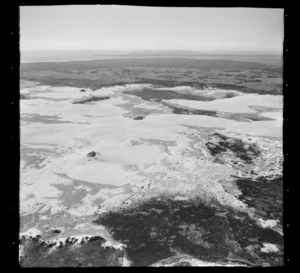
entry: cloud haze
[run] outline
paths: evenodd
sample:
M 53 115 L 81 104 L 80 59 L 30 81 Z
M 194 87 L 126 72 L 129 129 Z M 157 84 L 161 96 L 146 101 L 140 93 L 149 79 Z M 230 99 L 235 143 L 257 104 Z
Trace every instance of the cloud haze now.
M 175 50 L 242 50 L 265 51 L 281 51 L 283 40 L 283 9 L 230 8 L 175 8 L 153 7 L 107 6 L 54 6 L 20 7 L 20 30 L 21 34 L 20 41 L 22 51 L 47 50 L 143 50 L 147 49 L 158 50 L 170 49 Z

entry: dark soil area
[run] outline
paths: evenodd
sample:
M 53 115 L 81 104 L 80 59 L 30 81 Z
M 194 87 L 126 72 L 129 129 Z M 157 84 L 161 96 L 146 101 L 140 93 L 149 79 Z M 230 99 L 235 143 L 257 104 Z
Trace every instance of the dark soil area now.
M 232 237 L 236 243 L 238 243 L 242 250 L 245 250 L 239 255 L 244 259 L 256 265 L 264 263 L 269 263 L 270 266 L 283 266 L 283 252 L 284 244 L 283 237 L 277 232 L 267 228 L 261 228 L 252 220 L 245 214 L 241 213 L 236 214 L 234 213 L 228 213 L 227 217 L 228 223 L 228 227 L 232 233 Z M 270 243 L 277 246 L 280 252 L 275 252 L 265 253 L 259 250 L 263 245 L 263 243 Z
M 30 122 L 32 123 L 34 122 L 48 124 L 56 124 L 67 123 L 71 123 L 73 122 L 61 120 L 61 118 L 57 116 L 53 115 L 45 115 L 33 114 L 29 114 L 25 116 L 23 116 L 22 115 L 21 120 L 26 122 Z
M 229 116 L 236 117 L 234 116 L 238 117 L 242 117 L 241 118 L 253 121 L 261 121 L 274 120 L 274 119 L 260 115 L 258 115 L 254 113 L 238 113 L 236 114 L 229 114 Z
M 137 96 L 144 100 L 149 101 L 159 101 L 163 100 L 180 99 L 190 100 L 205 101 L 210 101 L 215 99 L 211 98 L 210 98 L 198 95 L 186 94 L 168 90 L 159 90 L 148 88 L 144 88 L 143 90 L 139 91 L 134 91 L 136 90 L 130 91 L 126 91 L 122 93 L 127 94 L 128 94 Z
M 209 116 L 216 117 L 218 116 L 216 111 L 209 110 L 191 109 L 183 108 L 175 107 L 177 106 L 167 104 L 167 106 L 173 109 L 173 113 L 176 114 L 193 115 L 205 115 Z
M 89 88 L 93 90 L 95 90 L 99 89 L 103 87 L 109 87 L 119 85 L 129 84 L 125 81 L 119 81 L 109 82 L 109 83 L 96 79 L 90 79 L 74 78 L 76 79 L 64 77 L 57 78 L 45 76 L 46 77 L 27 76 L 23 78 L 25 79 L 34 81 L 38 80 L 41 84 L 46 85 L 48 85 L 58 87 L 66 87 L 64 86 L 70 87 L 85 88 Z
M 217 138 L 217 141 L 211 142 L 210 141 L 206 143 L 206 145 L 210 152 L 213 156 L 219 155 L 221 153 L 229 151 L 233 152 L 237 158 L 238 158 L 249 164 L 252 163 L 254 158 L 258 157 L 261 153 L 258 147 L 254 144 L 248 144 L 247 143 L 248 147 L 245 147 L 246 143 L 245 144 L 242 140 L 235 138 L 231 138 L 219 133 L 214 133 L 213 136 Z
M 132 119 L 136 120 L 143 120 L 145 118 L 142 116 L 138 116 Z
M 20 94 L 20 98 L 21 100 L 30 99 L 28 97 L 22 94 Z
M 112 248 L 103 246 L 104 240 L 101 236 L 91 237 L 87 242 L 82 241 L 79 247 L 72 247 L 77 240 L 77 239 L 68 238 L 65 245 L 60 244 L 57 250 L 49 253 L 49 249 L 54 245 L 45 243 L 44 241 L 37 237 L 26 239 L 22 238 L 20 243 L 24 246 L 25 258 L 21 259 L 20 264 L 21 267 L 90 267 L 113 266 L 121 266 L 121 265 L 117 258 L 123 258 L 124 252 L 120 250 L 116 250 Z
M 216 88 L 228 90 L 234 90 L 239 91 L 245 93 L 252 93 L 265 95 L 268 94 L 276 95 L 276 94 L 280 95 L 282 94 L 280 90 L 276 91 L 277 90 L 272 91 L 264 90 L 260 90 L 252 88 L 245 86 L 234 84 L 227 84 L 217 83 L 213 83 L 209 86 Z
M 108 86 L 121 85 L 132 83 L 136 83 L 151 84 L 165 87 L 186 86 L 194 87 L 198 89 L 206 88 L 209 86 L 218 88 L 238 90 L 245 93 L 272 94 L 282 94 L 282 84 L 277 86 L 278 82 L 276 78 L 270 82 L 269 77 L 266 82 L 264 76 L 252 86 L 248 86 L 247 82 L 253 79 L 253 75 L 259 73 L 258 75 L 276 73 L 279 79 L 282 78 L 282 68 L 259 63 L 234 61 L 228 60 L 210 60 L 186 58 L 126 58 L 124 59 L 96 60 L 88 61 L 74 61 L 59 63 L 22 63 L 20 69 L 21 78 L 33 81 L 37 81 L 41 84 L 55 86 L 69 86 L 78 87 L 83 89 L 88 87 L 93 90 Z M 238 75 L 230 74 L 232 71 L 238 71 Z M 250 74 L 244 75 L 239 75 L 247 71 Z
M 268 219 L 279 220 L 281 225 L 283 224 L 283 184 L 282 177 L 275 178 L 271 179 L 262 177 L 256 180 L 242 178 L 235 181 L 235 182 L 242 192 L 242 195 L 239 196 L 239 199 L 246 203 L 250 207 L 255 208 L 256 214 L 264 218 Z
M 176 114 L 194 115 L 205 115 L 215 117 L 217 117 L 217 113 L 216 111 L 206 110 L 193 110 L 189 109 L 179 108 L 174 107 L 173 113 Z
M 173 114 L 194 115 L 204 115 L 214 117 L 220 117 L 224 118 L 238 121 L 243 122 L 256 121 L 269 120 L 273 120 L 270 118 L 266 117 L 255 114 L 241 113 L 230 113 L 220 112 L 212 110 L 193 109 L 189 108 L 179 107 L 168 103 L 162 102 L 165 105 L 172 109 Z
M 282 236 L 274 231 L 266 229 L 260 227 L 244 213 L 238 213 L 227 208 L 217 206 L 215 207 L 204 204 L 200 200 L 188 201 L 176 201 L 168 199 L 160 199 L 156 198 L 145 202 L 135 207 L 107 213 L 100 216 L 96 223 L 103 225 L 110 229 L 115 239 L 127 245 L 126 251 L 129 259 L 133 262 L 132 266 L 147 266 L 157 261 L 175 255 L 172 251 L 177 250 L 203 260 L 215 262 L 222 261 L 226 261 L 228 257 L 233 255 L 243 260 L 247 263 L 259 265 L 266 260 L 270 263 L 275 264 L 283 263 L 280 259 L 281 255 L 272 253 L 268 257 L 264 257 L 258 247 L 255 254 L 251 253 L 249 254 L 246 248 L 254 242 L 261 246 L 263 242 L 269 242 L 283 246 Z M 221 212 L 228 212 L 224 215 L 218 214 Z M 239 245 L 238 250 L 232 245 Z
M 210 87 L 209 86 L 209 85 L 205 83 L 197 81 L 180 81 L 161 79 L 156 79 L 142 78 L 138 78 L 137 82 L 135 83 L 146 84 L 150 84 L 155 85 L 159 87 L 169 87 L 186 86 L 193 87 L 198 89 L 202 89 Z
M 96 101 L 100 101 L 109 99 L 111 97 L 96 97 L 95 96 L 82 100 L 75 102 L 72 103 L 75 104 L 82 104 L 91 102 Z
M 94 157 L 98 154 L 96 152 L 92 151 L 88 153 L 87 156 L 88 157 L 92 158 L 90 157 Z

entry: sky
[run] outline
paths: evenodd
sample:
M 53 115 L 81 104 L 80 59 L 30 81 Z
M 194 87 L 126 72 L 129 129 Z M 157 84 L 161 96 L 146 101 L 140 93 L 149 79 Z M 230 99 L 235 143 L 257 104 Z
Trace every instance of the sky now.
M 237 8 L 187 8 L 122 6 L 110 5 L 80 6 L 71 5 L 67 6 L 32 6 L 20 7 L 20 51 L 61 50 L 110 50 L 114 51 L 123 50 L 207 50 L 214 51 L 233 50 L 266 51 L 282 51 L 283 45 L 283 9 Z

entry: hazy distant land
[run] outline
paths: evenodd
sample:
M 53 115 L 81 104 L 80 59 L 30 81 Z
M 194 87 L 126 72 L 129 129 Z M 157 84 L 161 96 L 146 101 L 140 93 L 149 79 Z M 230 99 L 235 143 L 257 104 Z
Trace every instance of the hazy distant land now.
M 250 51 L 195 51 L 173 50 L 147 50 L 125 51 L 92 51 L 88 50 L 84 51 L 46 51 L 41 50 L 39 51 L 22 51 L 21 56 L 21 62 L 24 63 L 49 62 L 74 61 L 79 61 L 100 59 L 112 59 L 143 58 L 180 58 L 218 60 L 229 60 L 247 62 L 263 63 L 264 64 L 282 66 L 283 60 L 281 51 L 268 52 L 260 51 L 256 52 Z

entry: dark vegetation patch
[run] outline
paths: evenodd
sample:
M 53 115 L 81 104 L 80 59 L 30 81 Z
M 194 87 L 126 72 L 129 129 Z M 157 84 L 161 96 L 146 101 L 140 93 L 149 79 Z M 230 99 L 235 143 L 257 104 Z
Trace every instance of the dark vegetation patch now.
M 238 198 L 250 207 L 255 208 L 256 214 L 263 218 L 268 219 L 279 220 L 281 225 L 283 224 L 283 186 L 282 177 L 272 178 L 273 179 L 262 177 L 255 180 L 244 178 L 237 179 L 235 181 L 242 193 Z
M 266 117 L 255 114 L 249 113 L 251 114 L 245 113 L 227 113 L 218 111 L 210 110 L 195 109 L 189 108 L 179 107 L 168 103 L 162 102 L 165 105 L 172 109 L 173 114 L 195 115 L 204 115 L 214 117 L 220 117 L 233 120 L 240 121 L 256 121 L 269 120 L 273 120 L 270 118 Z
M 267 73 L 273 73 L 277 75 L 277 77 L 282 77 L 283 72 L 283 68 L 278 66 L 266 66 L 268 67 L 264 67 L 262 70 Z
M 237 95 L 232 92 L 227 92 L 224 96 L 223 98 L 230 98 L 237 97 L 235 96 Z
M 205 101 L 209 101 L 214 100 L 213 98 L 205 97 L 205 96 L 182 93 L 177 92 L 168 90 L 158 90 L 149 88 L 145 88 L 139 91 L 134 90 L 130 91 L 124 91 L 123 93 L 125 94 L 134 95 L 139 97 L 144 100 L 149 101 L 156 101 L 160 102 L 162 100 L 181 99 L 190 100 Z
M 119 266 L 121 265 L 118 259 L 123 257 L 124 253 L 123 251 L 108 247 L 103 246 L 105 239 L 99 236 L 91 237 L 88 241 L 81 241 L 80 247 L 71 247 L 79 240 L 75 238 L 67 238 L 64 246 L 61 242 L 58 246 L 58 249 L 50 253 L 49 254 L 49 249 L 55 245 L 54 243 L 49 244 L 37 237 L 32 237 L 28 239 L 22 238 L 20 244 L 24 246 L 24 251 L 25 257 L 21 258 L 20 265 L 22 267 L 89 267 L 112 266 Z
M 249 108 L 254 110 L 259 113 L 268 112 L 278 112 L 282 111 L 282 108 L 267 107 L 265 106 L 248 106 Z
M 262 258 L 258 249 L 255 254 L 249 254 L 245 248 L 250 245 L 255 241 L 259 244 L 262 242 L 268 242 L 282 245 L 282 237 L 274 231 L 261 228 L 244 213 L 238 213 L 228 208 L 217 206 L 215 207 L 204 204 L 200 200 L 188 201 L 176 201 L 169 199 L 163 199 L 153 198 L 135 207 L 109 212 L 101 215 L 95 222 L 110 229 L 115 239 L 127 245 L 126 252 L 129 259 L 133 262 L 133 266 L 148 266 L 157 261 L 175 255 L 174 250 L 178 250 L 182 252 L 207 261 L 215 262 L 226 261 L 233 252 L 235 256 L 255 264 L 261 264 L 265 258 Z M 241 250 L 237 251 L 232 245 L 232 243 L 240 245 Z M 275 260 L 271 263 L 280 263 L 282 260 Z M 231 237 L 231 244 L 226 240 Z M 219 212 L 228 212 L 222 215 Z M 272 254 L 270 258 L 275 258 Z M 280 258 L 277 254 L 276 258 Z
M 87 157 L 91 157 L 89 158 L 94 157 L 95 157 L 97 153 L 93 151 L 89 152 L 87 155 Z
M 269 94 L 275 95 L 278 94 L 278 95 L 282 94 L 280 90 L 275 90 L 277 89 L 271 90 L 260 90 L 256 89 L 241 85 L 224 83 L 211 83 L 210 86 L 214 88 L 222 89 L 227 90 L 234 90 L 239 91 L 245 93 L 252 93 L 264 95 Z
M 262 82 L 262 80 L 258 79 L 253 79 L 249 80 L 245 80 L 244 82 Z
M 55 234 L 60 234 L 62 231 L 58 229 L 55 229 L 51 232 Z
M 234 153 L 236 155 L 235 156 L 249 164 L 252 163 L 254 158 L 258 157 L 261 153 L 257 145 L 243 142 L 243 141 L 237 138 L 231 138 L 219 133 L 214 133 L 213 135 L 216 139 L 215 138 L 213 142 L 209 141 L 206 144 L 206 146 L 212 155 L 215 156 L 220 154 L 224 152 L 230 151 Z
M 270 90 L 269 84 L 261 83 L 257 82 L 258 88 L 253 89 L 242 85 L 234 84 L 231 75 L 229 80 L 226 78 L 220 80 L 220 72 L 225 74 L 233 70 L 241 72 L 245 71 L 250 72 L 244 78 L 251 77 L 251 73 L 255 73 L 259 75 L 263 73 L 273 74 L 277 74 L 280 79 L 283 68 L 250 62 L 245 62 L 226 60 L 203 60 L 187 58 L 143 58 L 139 59 L 133 58 L 123 59 L 98 60 L 86 61 L 75 61 L 60 63 L 33 63 L 21 64 L 20 70 L 21 78 L 26 80 L 39 81 L 40 84 L 56 86 L 69 86 L 78 87 L 83 89 L 88 87 L 93 90 L 108 86 L 121 85 L 131 83 L 146 83 L 169 87 L 185 85 L 201 89 L 205 88 L 212 84 L 217 88 L 232 89 L 248 93 L 271 94 L 281 94 L 281 89 Z M 99 76 L 94 76 L 96 71 L 100 72 Z M 160 78 L 164 75 L 165 79 Z M 203 81 L 199 82 L 200 77 Z
M 195 109 L 183 108 L 177 107 L 173 105 L 168 104 L 164 104 L 166 105 L 172 109 L 174 110 L 172 112 L 175 114 L 194 115 L 205 115 L 214 117 L 218 117 L 217 112 L 218 111 L 207 110 Z
M 132 83 L 139 84 L 151 84 L 156 85 L 159 87 L 167 87 L 186 86 L 193 87 L 197 89 L 202 89 L 210 87 L 218 88 L 228 90 L 237 90 L 244 93 L 269 94 L 278 95 L 282 95 L 282 89 L 277 87 L 282 87 L 282 84 L 277 86 L 275 84 L 273 85 L 279 89 L 268 90 L 264 89 L 252 88 L 242 85 L 248 81 L 237 82 L 237 84 L 227 83 L 213 83 L 213 78 L 209 76 L 201 77 L 197 77 L 207 79 L 207 83 L 197 81 L 199 80 L 191 81 L 184 81 L 180 79 L 158 79 L 139 77 L 139 75 L 133 76 L 130 78 L 125 77 L 116 79 L 115 78 L 109 79 L 108 78 L 94 79 L 88 77 L 84 78 L 68 78 L 63 75 L 59 78 L 49 76 L 39 75 L 35 75 L 36 72 L 33 71 L 28 74 L 23 75 L 22 78 L 29 80 L 38 80 L 40 84 L 53 86 L 60 87 L 68 86 L 70 87 L 87 88 L 87 87 L 93 90 L 99 89 L 105 87 L 112 87 L 118 85 L 123 85 Z M 159 78 L 159 73 L 155 76 Z
M 67 86 L 70 87 L 87 88 L 87 87 L 93 90 L 99 89 L 103 87 L 110 87 L 118 85 L 122 85 L 134 82 L 136 82 L 133 80 L 129 82 L 124 80 L 125 81 L 119 81 L 121 80 L 110 82 L 112 81 L 106 82 L 104 80 L 85 78 L 70 78 L 64 77 L 56 78 L 49 76 L 44 76 L 26 75 L 22 77 L 25 78 L 29 80 L 37 80 L 41 83 L 40 84 L 53 86 L 58 87 L 63 87 Z M 34 72 L 31 73 L 35 74 Z
M 179 114 L 196 115 L 205 115 L 210 116 L 217 117 L 217 113 L 216 111 L 206 110 L 194 110 L 182 108 L 178 108 L 174 107 L 173 112 L 175 114 Z
M 142 116 L 138 116 L 132 119 L 136 120 L 143 120 L 145 118 Z
M 46 124 L 54 124 L 69 123 L 73 123 L 73 122 L 61 120 L 61 118 L 57 116 L 53 115 L 48 115 L 30 114 L 25 114 L 27 115 L 22 115 L 21 119 L 22 121 L 31 122 L 38 122 Z
M 227 149 L 223 147 L 210 142 L 207 142 L 206 145 L 209 150 L 211 154 L 211 155 L 215 156 L 223 152 L 226 152 L 227 150 Z
M 28 97 L 23 94 L 20 94 L 20 98 L 21 100 L 30 99 Z
M 228 117 L 232 117 L 232 119 L 238 119 L 240 116 L 240 118 L 252 121 L 263 121 L 274 120 L 274 119 L 257 114 L 253 113 L 230 113 L 229 112 Z M 226 113 L 225 116 L 226 118 Z
M 100 97 L 92 96 L 92 97 L 78 101 L 72 103 L 75 104 L 82 104 L 91 102 L 96 101 L 100 101 L 109 99 L 111 97 Z
M 142 78 L 138 78 L 137 81 L 137 83 L 144 84 L 150 84 L 155 85 L 158 87 L 171 87 L 169 88 L 180 86 L 186 86 L 193 87 L 197 89 L 202 89 L 207 88 L 211 85 L 209 85 L 206 83 L 195 81 L 178 81 L 174 80 L 156 79 Z
M 184 262 L 180 262 L 176 264 L 176 267 L 191 267 L 192 266 L 189 262 L 183 261 Z
M 240 257 L 250 262 L 250 263 L 258 265 L 258 264 L 267 263 L 273 266 L 283 266 L 283 252 L 284 244 L 283 237 L 277 232 L 271 229 L 265 228 L 260 227 L 244 213 L 240 213 L 236 214 L 233 212 L 227 214 L 227 218 L 228 228 L 231 230 L 232 234 L 233 241 L 239 245 L 243 251 L 240 255 Z M 270 243 L 275 245 L 279 248 L 279 252 L 271 253 L 265 253 L 260 251 L 261 247 L 263 247 L 263 243 Z M 250 252 L 249 248 L 252 249 Z

